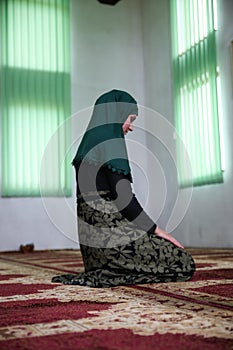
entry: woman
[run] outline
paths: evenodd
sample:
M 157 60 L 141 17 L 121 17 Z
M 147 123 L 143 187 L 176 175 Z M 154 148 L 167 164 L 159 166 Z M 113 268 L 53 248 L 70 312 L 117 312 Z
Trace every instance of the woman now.
M 173 237 L 158 227 L 142 208 L 132 191 L 131 186 L 132 178 L 126 150 L 125 135 L 134 128 L 132 124 L 138 113 L 137 103 L 133 97 L 125 91 L 117 90 L 112 90 L 100 96 L 96 101 L 90 122 L 73 161 L 76 171 L 77 193 L 77 206 L 79 241 L 84 264 L 85 272 L 74 275 L 69 274 L 54 277 L 51 281 L 94 287 L 108 287 L 120 285 L 180 281 L 185 281 L 191 278 L 195 270 L 195 264 L 192 257 L 184 250 L 182 245 Z

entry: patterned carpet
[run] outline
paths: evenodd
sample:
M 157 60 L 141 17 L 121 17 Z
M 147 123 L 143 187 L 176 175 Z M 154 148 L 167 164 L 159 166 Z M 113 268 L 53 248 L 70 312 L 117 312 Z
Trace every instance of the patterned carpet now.
M 27 253 L 0 253 L 0 350 L 19 350 L 58 350 L 62 349 L 69 350 L 148 350 L 152 349 L 161 350 L 192 350 L 196 349 L 211 350 L 229 350 L 233 348 L 233 250 L 221 249 L 188 249 L 197 262 L 197 271 L 191 281 L 184 283 L 157 284 L 117 287 L 106 289 L 97 289 L 85 287 L 50 284 L 51 277 L 62 272 L 83 271 L 83 266 L 79 251 L 49 251 Z

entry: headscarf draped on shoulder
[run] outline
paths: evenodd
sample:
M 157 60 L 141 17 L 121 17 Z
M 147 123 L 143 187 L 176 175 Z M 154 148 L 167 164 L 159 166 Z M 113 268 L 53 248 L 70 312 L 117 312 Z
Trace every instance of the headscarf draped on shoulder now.
M 86 131 L 83 137 L 75 157 L 72 164 L 75 165 L 82 161 L 86 161 L 92 164 L 106 166 L 114 172 L 122 173 L 129 176 L 132 181 L 124 135 L 122 125 L 130 114 L 138 114 L 138 110 L 137 103 L 133 97 L 128 93 L 124 91 L 114 89 L 102 95 L 96 100 L 91 118 Z

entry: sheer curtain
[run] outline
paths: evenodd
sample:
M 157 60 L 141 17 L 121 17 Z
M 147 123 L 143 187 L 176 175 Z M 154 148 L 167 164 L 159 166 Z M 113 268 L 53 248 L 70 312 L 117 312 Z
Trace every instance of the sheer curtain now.
M 2 181 L 1 196 L 40 196 L 40 174 L 41 162 L 47 145 L 58 128 L 70 115 L 70 17 L 69 0 L 0 0 L 1 52 L 1 132 L 2 140 L 1 157 Z M 70 159 L 60 159 L 69 143 L 69 128 L 67 123 L 56 139 L 56 143 L 50 165 L 47 171 L 44 185 L 44 194 L 54 196 L 71 195 L 71 180 Z
M 187 173 L 181 147 L 177 149 L 179 169 L 178 168 L 179 181 L 181 186 L 188 186 L 193 184 L 195 186 L 223 182 L 223 178 L 221 160 L 221 155 L 218 108 L 217 74 L 216 43 L 216 5 L 214 0 L 170 0 L 171 8 L 172 55 L 173 65 L 173 77 L 175 112 L 175 126 L 187 149 L 192 164 L 193 178 L 191 179 Z

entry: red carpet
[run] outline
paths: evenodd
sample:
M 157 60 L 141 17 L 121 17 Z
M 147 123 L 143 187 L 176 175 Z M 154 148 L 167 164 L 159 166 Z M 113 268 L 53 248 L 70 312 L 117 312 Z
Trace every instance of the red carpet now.
M 68 273 L 82 270 L 82 262 L 78 251 L 55 251 L 35 252 L 26 254 L 18 253 L 0 253 L 0 350 L 9 350 L 135 350 L 233 350 L 233 250 L 221 249 L 189 249 L 197 264 L 197 271 L 191 281 L 184 283 L 157 284 L 117 287 L 106 289 L 96 289 L 85 287 L 50 284 L 51 277 L 62 272 Z

